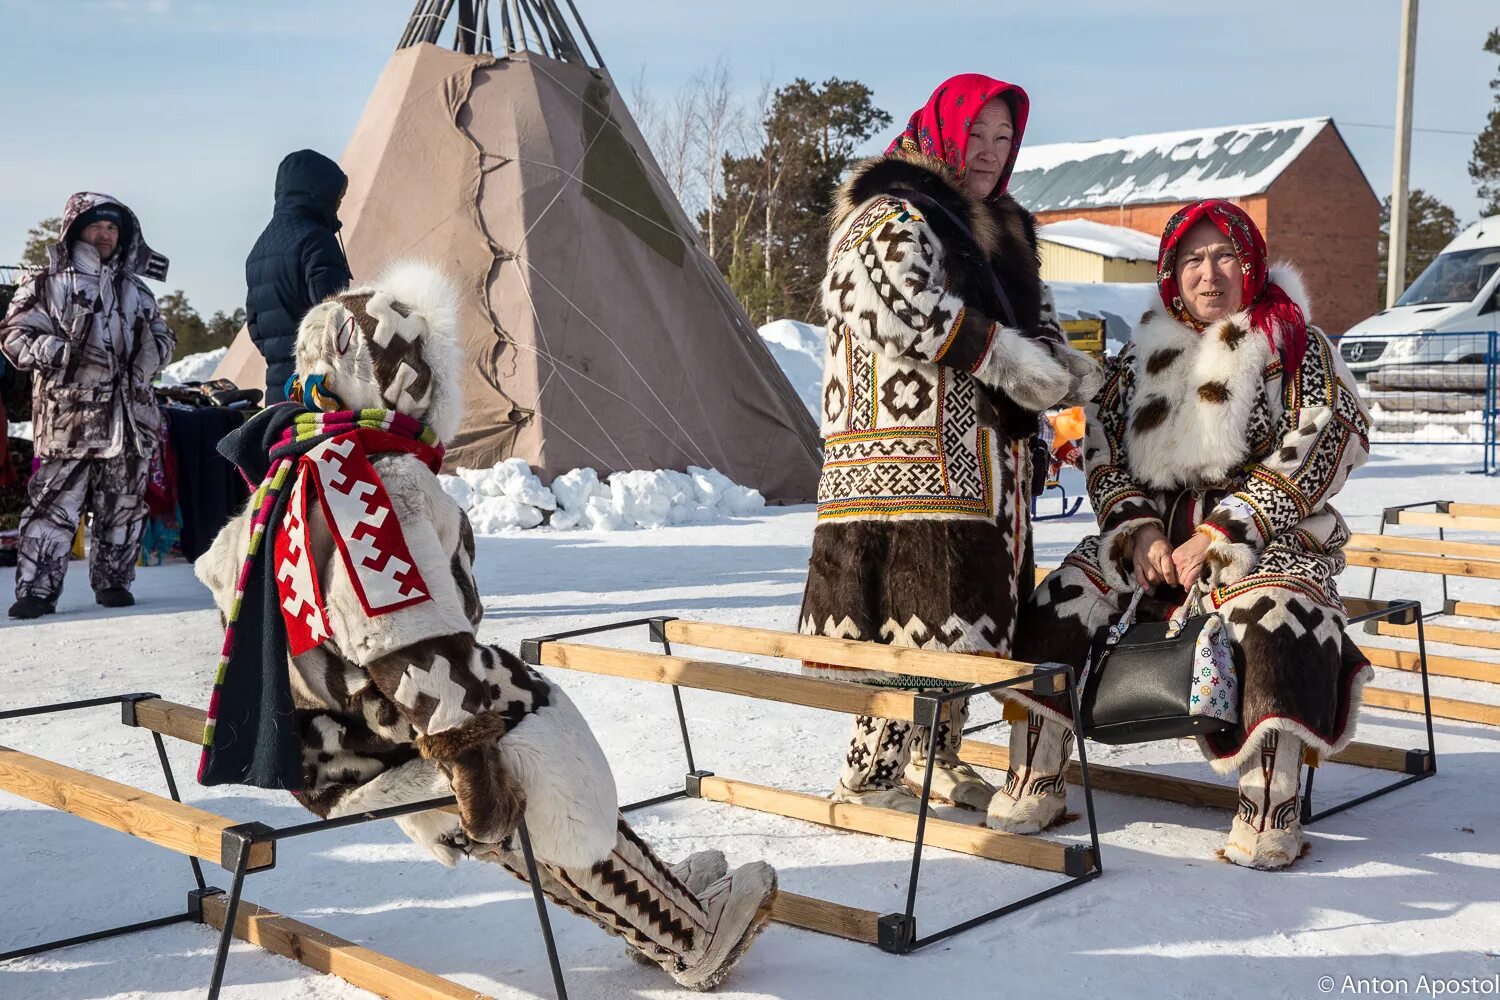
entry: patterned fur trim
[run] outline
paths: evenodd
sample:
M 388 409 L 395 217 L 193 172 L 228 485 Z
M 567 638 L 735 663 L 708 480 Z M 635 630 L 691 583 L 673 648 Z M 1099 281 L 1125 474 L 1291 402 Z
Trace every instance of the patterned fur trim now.
M 1163 527 L 1159 517 L 1137 517 L 1123 522 L 1102 533 L 1099 548 L 1099 570 L 1109 588 L 1114 591 L 1127 592 L 1135 590 L 1133 556 L 1133 536 L 1136 531 L 1147 526 Z
M 1274 730 L 1288 733 L 1297 737 L 1306 746 L 1316 750 L 1325 761 L 1345 749 L 1355 738 L 1357 730 L 1357 718 L 1362 704 L 1363 690 L 1367 682 L 1373 678 L 1373 668 L 1368 663 L 1351 677 L 1348 696 L 1346 721 L 1342 731 L 1333 743 L 1319 737 L 1305 724 L 1297 720 L 1280 716 L 1265 719 L 1256 724 L 1236 753 L 1230 756 L 1216 757 L 1201 737 L 1198 742 L 1213 770 L 1220 775 L 1230 775 L 1238 772 L 1243 763 L 1258 753 L 1266 734 Z
M 1212 539 L 1205 555 L 1205 568 L 1210 589 L 1215 590 L 1229 586 L 1241 580 L 1253 570 L 1260 556 L 1259 548 L 1247 541 L 1234 541 L 1220 531 L 1205 531 Z
M 491 712 L 472 719 L 461 726 L 417 737 L 416 744 L 423 757 L 430 760 L 441 762 L 452 761 L 467 750 L 497 741 L 507 733 L 507 721 L 501 713 Z

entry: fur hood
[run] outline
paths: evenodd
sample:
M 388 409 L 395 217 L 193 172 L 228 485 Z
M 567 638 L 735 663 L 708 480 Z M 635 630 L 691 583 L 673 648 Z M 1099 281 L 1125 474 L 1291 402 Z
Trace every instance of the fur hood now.
M 1157 309 L 1147 312 L 1132 333 L 1130 358 L 1135 386 L 1129 406 L 1126 449 L 1132 476 L 1141 485 L 1160 489 L 1221 484 L 1265 442 L 1251 440 L 1254 425 L 1269 430 L 1271 422 L 1251 418 L 1267 397 L 1263 386 L 1276 373 L 1268 371 L 1278 354 L 1266 337 L 1252 329 L 1249 310 L 1242 310 L 1198 332 Z M 1285 264 L 1271 269 L 1271 277 L 1311 319 L 1311 306 L 1299 272 Z
M 322 373 L 328 387 L 351 409 L 389 409 L 409 415 L 429 425 L 441 441 L 449 442 L 460 427 L 462 416 L 457 291 L 444 273 L 427 262 L 411 261 L 396 264 L 371 283 L 348 289 L 311 308 L 300 324 L 295 351 L 297 370 L 305 379 Z
M 1014 310 L 1015 325 L 1029 329 L 1039 322 L 1042 300 L 1035 218 L 1007 193 L 991 199 L 978 199 L 964 191 L 941 160 L 904 150 L 860 161 L 837 191 L 829 223 L 835 235 L 863 204 L 878 196 L 911 197 L 942 209 L 925 213 L 925 220 L 944 247 L 945 261 L 957 293 L 995 319 L 1004 319 L 998 302 L 993 301 L 993 278 L 998 278 Z

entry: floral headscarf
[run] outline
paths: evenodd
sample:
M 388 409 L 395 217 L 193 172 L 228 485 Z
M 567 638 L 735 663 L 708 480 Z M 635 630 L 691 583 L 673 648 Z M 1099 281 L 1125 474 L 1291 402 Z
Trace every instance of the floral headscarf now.
M 964 177 L 968 136 L 974 117 L 987 101 L 998 96 L 1006 97 L 1013 112 L 1014 136 L 1010 156 L 990 197 L 996 197 L 1005 191 L 1021 144 L 1029 113 L 1029 98 L 1022 87 L 979 74 L 956 75 L 940 85 L 922 108 L 912 114 L 903 133 L 890 143 L 887 153 L 903 150 L 921 153 L 944 161 L 960 180 Z
M 1168 220 L 1161 239 L 1157 267 L 1157 283 L 1162 302 L 1174 319 L 1200 332 L 1206 326 L 1191 316 L 1182 299 L 1176 276 L 1177 247 L 1182 238 L 1200 221 L 1207 220 L 1228 239 L 1239 262 L 1242 279 L 1242 309 L 1249 309 L 1251 325 L 1264 336 L 1281 357 L 1286 370 L 1291 371 L 1299 366 L 1307 347 L 1308 327 L 1303 311 L 1278 284 L 1270 280 L 1266 245 L 1263 235 L 1249 215 L 1241 208 L 1225 200 L 1211 199 L 1197 202 L 1178 211 Z

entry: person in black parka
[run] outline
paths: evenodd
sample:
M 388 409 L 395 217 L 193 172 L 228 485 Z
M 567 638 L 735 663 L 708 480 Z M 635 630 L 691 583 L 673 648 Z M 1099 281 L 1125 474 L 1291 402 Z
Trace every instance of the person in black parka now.
M 285 401 L 284 385 L 294 370 L 293 351 L 300 319 L 311 307 L 348 286 L 352 275 L 336 233 L 341 225 L 336 213 L 347 184 L 347 176 L 333 160 L 313 150 L 299 150 L 284 157 L 277 174 L 273 216 L 246 259 L 246 317 L 250 336 L 267 363 L 266 404 Z

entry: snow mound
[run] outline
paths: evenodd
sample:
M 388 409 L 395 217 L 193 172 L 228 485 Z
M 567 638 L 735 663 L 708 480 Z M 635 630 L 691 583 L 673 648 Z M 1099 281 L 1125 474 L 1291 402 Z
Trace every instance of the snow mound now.
M 774 358 L 815 420 L 821 420 L 821 405 L 823 362 L 827 341 L 826 331 L 820 327 L 788 319 L 780 319 L 760 327 L 759 332 Z
M 467 513 L 476 535 L 534 528 L 544 524 L 555 529 L 583 528 L 606 531 L 661 528 L 751 514 L 764 508 L 764 500 L 759 491 L 739 485 L 717 470 L 690 466 L 686 472 L 668 470 L 616 472 L 602 482 L 593 468 L 580 468 L 556 477 L 550 487 L 544 485 L 524 461 L 513 457 L 490 469 L 457 468 L 455 476 L 439 476 L 444 491 Z
M 1123 283 L 1049 282 L 1060 319 L 1098 318 L 1105 320 L 1109 354 L 1116 354 L 1129 340 L 1134 327 L 1144 313 L 1161 303 L 1154 283 Z
M 209 379 L 228 352 L 228 347 L 211 351 L 190 355 L 173 362 L 162 371 L 157 380 L 158 384 L 172 386 L 190 382 L 201 382 Z

